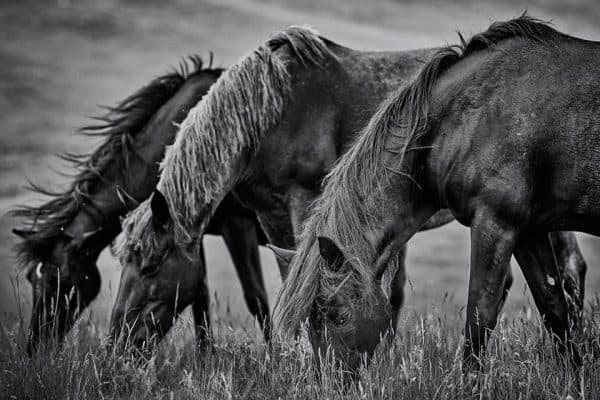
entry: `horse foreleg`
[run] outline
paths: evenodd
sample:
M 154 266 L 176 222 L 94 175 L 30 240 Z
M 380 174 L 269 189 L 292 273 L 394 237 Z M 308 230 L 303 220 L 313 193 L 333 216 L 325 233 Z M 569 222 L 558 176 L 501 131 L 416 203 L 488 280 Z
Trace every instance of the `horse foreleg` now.
M 210 316 L 209 312 L 210 302 L 210 296 L 207 283 L 206 270 L 206 263 L 203 245 L 200 246 L 200 256 L 205 272 L 197 291 L 196 297 L 192 305 L 192 313 L 193 315 L 197 342 L 202 346 L 206 344 L 210 336 Z
M 559 272 L 563 282 L 563 286 L 569 308 L 569 321 L 573 329 L 577 330 L 580 324 L 583 313 L 584 301 L 585 277 L 587 266 L 579 248 L 575 235 L 571 232 L 553 232 L 549 235 L 556 259 Z
M 489 215 L 479 215 L 472 224 L 471 231 L 471 262 L 465 334 L 464 363 L 463 370 L 480 369 L 481 365 L 480 358 L 485 350 L 489 334 L 495 327 L 501 303 L 505 295 L 505 286 L 510 266 L 510 260 L 517 234 L 513 228 L 499 219 Z
M 573 348 L 571 340 L 571 333 L 569 325 L 569 307 L 562 284 L 561 274 L 557 265 L 552 245 L 547 232 L 523 232 L 516 245 L 514 254 L 523 272 L 537 307 L 544 320 L 545 326 L 553 335 L 558 342 L 561 353 L 570 352 L 575 363 L 580 363 L 578 352 Z
M 396 260 L 397 266 L 395 273 L 390 285 L 390 303 L 392 310 L 392 329 L 394 332 L 396 328 L 400 310 L 403 304 L 404 298 L 404 288 L 406 280 L 406 270 L 405 266 L 406 250 L 406 246 L 404 246 L 398 255 Z
M 512 286 L 514 278 L 513 277 L 511 269 L 509 265 L 503 289 L 502 294 L 498 307 L 498 315 L 501 315 L 500 314 L 508 296 L 509 291 Z
M 248 218 L 242 216 L 230 217 L 222 223 L 221 228 L 222 235 L 231 255 L 236 270 L 240 280 L 246 303 L 251 314 L 258 320 L 264 335 L 265 341 L 270 342 L 271 326 L 269 312 L 269 308 L 266 290 L 264 283 L 259 255 L 257 231 L 254 221 Z

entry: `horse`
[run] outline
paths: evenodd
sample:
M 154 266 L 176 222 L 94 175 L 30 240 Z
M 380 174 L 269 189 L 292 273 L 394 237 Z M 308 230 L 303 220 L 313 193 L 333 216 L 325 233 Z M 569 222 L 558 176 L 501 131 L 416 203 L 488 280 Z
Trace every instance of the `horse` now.
M 257 49 L 243 57 L 223 74 L 199 104 L 191 110 L 161 164 L 161 176 L 153 197 L 145 201 L 123 221 L 123 234 L 115 247 L 123 268 L 138 280 L 129 285 L 171 280 L 175 282 L 195 267 L 197 243 L 213 211 L 227 192 L 234 191 L 248 208 L 255 211 L 281 263 L 288 262 L 290 252 L 276 249 L 294 249 L 310 202 L 320 194 L 322 180 L 342 153 L 352 144 L 357 134 L 387 95 L 417 72 L 437 49 L 422 49 L 398 52 L 362 52 L 339 45 L 304 27 L 291 27 L 273 36 Z M 579 299 L 585 264 L 572 234 L 556 235 L 557 249 L 562 248 L 569 257 L 558 259 L 560 268 L 576 282 L 569 292 L 573 299 Z M 404 251 L 397 255 L 394 269 L 388 269 L 385 283 L 394 326 L 403 300 L 404 272 Z M 160 334 L 161 309 L 145 299 L 129 306 L 139 311 L 136 318 L 145 322 L 145 329 L 132 333 L 144 337 Z M 441 225 L 454 219 L 447 211 L 436 215 L 424 229 Z M 505 283 L 505 294 L 510 286 L 508 279 Z M 147 269 L 153 274 L 144 276 Z
M 312 348 L 323 350 L 328 343 L 336 356 L 352 368 L 357 366 L 361 353 L 372 354 L 384 331 L 390 310 L 378 283 L 404 244 L 438 209 L 446 209 L 471 231 L 471 260 L 463 364 L 465 372 L 481 370 L 487 341 L 495 326 L 513 253 L 521 268 L 545 324 L 566 360 L 578 365 L 580 358 L 572 344 L 567 300 L 563 290 L 563 274 L 554 257 L 548 232 L 571 230 L 600 235 L 600 109 L 597 104 L 600 93 L 597 65 L 600 61 L 600 44 L 568 36 L 525 14 L 516 19 L 492 24 L 487 30 L 458 45 L 441 48 L 409 83 L 390 95 L 325 180 L 323 193 L 313 206 L 274 312 L 274 320 L 284 331 L 293 330 L 308 319 Z
M 34 185 L 35 192 L 55 197 L 39 207 L 23 207 L 12 213 L 27 220 L 25 228 L 12 230 L 23 239 L 15 246 L 18 259 L 33 289 L 33 304 L 30 325 L 28 347 L 30 353 L 34 351 L 40 342 L 53 338 L 59 341 L 69 330 L 80 314 L 98 294 L 101 282 L 96 262 L 101 251 L 113 241 L 120 231 L 120 218 L 151 194 L 156 184 L 158 165 L 166 146 L 173 142 L 178 125 L 185 117 L 189 109 L 201 99 L 224 70 L 210 66 L 205 68 L 200 57 L 190 56 L 180 64 L 179 68 L 155 79 L 108 111 L 99 124 L 82 128 L 80 133 L 107 138 L 91 155 L 67 155 L 63 157 L 79 170 L 67 191 L 56 193 Z M 269 313 L 267 297 L 263 281 L 257 245 L 267 243 L 253 212 L 246 208 L 232 195 L 228 195 L 215 214 L 207 233 L 222 235 L 234 262 L 250 312 L 261 322 L 268 339 Z M 209 293 L 205 280 L 204 257 L 197 261 L 198 276 L 187 278 L 179 287 L 179 296 L 192 303 L 198 341 L 203 342 L 209 331 Z M 119 291 L 119 296 L 144 296 L 143 291 Z M 119 314 L 123 312 L 120 308 L 112 313 Z

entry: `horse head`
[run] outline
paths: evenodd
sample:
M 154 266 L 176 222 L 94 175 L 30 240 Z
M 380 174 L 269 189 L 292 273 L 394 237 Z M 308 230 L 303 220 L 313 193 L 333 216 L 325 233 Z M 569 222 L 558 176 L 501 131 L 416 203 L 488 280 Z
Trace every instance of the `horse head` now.
M 336 243 L 328 237 L 321 236 L 317 238 L 318 256 L 325 266 L 320 273 L 329 275 L 322 279 L 308 317 L 308 331 L 311 344 L 317 360 L 325 356 L 330 352 L 347 370 L 355 372 L 365 358 L 371 357 L 381 338 L 390 327 L 391 315 L 391 306 L 381 287 L 381 277 L 376 276 L 369 278 L 371 282 L 366 286 L 363 278 L 353 264 L 354 260 L 348 258 Z M 280 260 L 292 261 L 293 251 L 269 246 Z
M 171 327 L 175 318 L 183 309 L 194 301 L 205 274 L 202 254 L 199 250 L 200 246 L 196 241 L 188 246 L 176 245 L 174 234 L 174 223 L 166 198 L 156 189 L 150 200 L 146 202 L 123 222 L 124 234 L 118 247 L 119 258 L 123 267 L 118 293 L 111 316 L 111 330 L 114 338 L 125 340 L 137 347 L 145 347 L 162 338 Z M 147 222 L 151 225 L 152 235 L 134 238 L 131 231 L 138 228 L 144 217 L 148 218 Z M 139 215 L 136 211 L 145 209 L 146 205 L 149 216 Z
M 93 231 L 74 237 L 61 231 L 57 238 L 41 237 L 38 232 L 30 230 L 13 229 L 13 233 L 23 239 L 21 246 L 28 249 L 29 265 L 26 271 L 26 276 L 32 287 L 32 308 L 29 331 L 28 348 L 29 354 L 33 353 L 39 345 L 51 339 L 60 341 L 71 327 L 80 313 L 96 296 L 100 288 L 100 276 L 95 263 L 96 256 L 84 250 L 99 236 L 99 231 Z

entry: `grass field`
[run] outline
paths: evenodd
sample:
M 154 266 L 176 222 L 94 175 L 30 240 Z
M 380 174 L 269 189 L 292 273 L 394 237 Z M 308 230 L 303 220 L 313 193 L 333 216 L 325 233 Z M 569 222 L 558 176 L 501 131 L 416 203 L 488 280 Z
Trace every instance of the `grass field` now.
M 484 29 L 491 21 L 511 18 L 527 7 L 532 15 L 552 20 L 560 30 L 590 39 L 600 40 L 599 10 L 592 0 L 538 0 L 530 2 L 427 1 L 287 0 L 124 1 L 43 1 L 0 2 L 0 111 L 0 307 L 2 330 L 0 341 L 0 399 L 7 398 L 186 398 L 335 398 L 341 389 L 331 371 L 324 371 L 321 383 L 315 381 L 307 349 L 279 343 L 268 353 L 246 310 L 235 273 L 220 238 L 206 237 L 209 283 L 214 293 L 213 312 L 216 328 L 214 348 L 206 355 L 192 350 L 189 316 L 185 316 L 155 358 L 142 368 L 119 355 L 105 352 L 102 342 L 119 275 L 118 263 L 105 251 L 98 262 L 103 278 L 102 292 L 61 351 L 25 358 L 23 350 L 23 320 L 29 316 L 29 284 L 15 272 L 10 229 L 18 223 L 5 213 L 17 204 L 34 204 L 42 200 L 24 190 L 26 178 L 58 188 L 68 179 L 55 172 L 65 168 L 53 155 L 65 151 L 88 151 L 96 145 L 91 139 L 73 135 L 74 130 L 90 121 L 85 117 L 98 113 L 96 104 L 113 104 L 193 52 L 207 57 L 212 49 L 216 66 L 226 66 L 262 42 L 269 34 L 291 24 L 309 24 L 334 41 L 360 49 L 402 49 L 456 42 L 456 28 L 468 34 Z M 407 301 L 397 341 L 382 352 L 370 368 L 362 373 L 361 384 L 346 391 L 348 398 L 450 398 L 461 398 L 463 388 L 458 360 L 468 275 L 468 231 L 455 223 L 435 231 L 419 234 L 409 243 Z M 518 268 L 513 268 L 517 278 L 506 307 L 497 348 L 493 348 L 488 378 L 470 392 L 475 398 L 487 392 L 494 398 L 551 398 L 579 397 L 578 385 L 583 382 L 587 399 L 600 392 L 596 360 L 599 315 L 589 309 L 582 344 L 591 353 L 582 374 L 575 376 L 552 360 Z M 600 289 L 600 240 L 582 234 L 579 241 L 589 266 L 586 290 L 590 300 Z M 280 284 L 272 255 L 264 248 L 261 252 L 271 303 Z
M 316 369 L 305 343 L 276 342 L 270 350 L 251 333 L 232 331 L 219 324 L 215 342 L 206 350 L 195 347 L 189 335 L 191 327 L 181 323 L 152 357 L 144 361 L 108 349 L 93 325 L 85 326 L 75 340 L 69 340 L 61 350 L 42 352 L 31 358 L 26 357 L 20 331 L 5 331 L 0 334 L 1 398 L 12 399 L 332 399 L 546 399 L 597 399 L 600 388 L 599 333 L 598 319 L 587 318 L 578 345 L 585 357 L 583 366 L 576 371 L 554 354 L 550 342 L 537 320 L 524 315 L 500 321 L 489 349 L 484 373 L 477 376 L 464 376 L 461 370 L 462 335 L 452 315 L 424 316 L 414 313 L 407 313 L 395 339 L 382 344 L 369 367 L 360 369 L 358 380 L 352 382 L 332 363 L 322 363 L 321 369 Z

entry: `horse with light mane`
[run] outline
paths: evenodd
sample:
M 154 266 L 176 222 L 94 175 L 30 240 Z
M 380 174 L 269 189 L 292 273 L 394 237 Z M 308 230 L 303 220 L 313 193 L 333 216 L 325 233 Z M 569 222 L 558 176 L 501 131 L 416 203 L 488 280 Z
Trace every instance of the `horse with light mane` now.
M 157 78 L 109 110 L 108 114 L 100 119 L 100 124 L 83 128 L 80 132 L 93 136 L 103 136 L 107 139 L 90 155 L 64 157 L 79 170 L 68 190 L 62 193 L 56 193 L 34 186 L 36 192 L 55 198 L 37 207 L 25 207 L 14 211 L 15 215 L 26 218 L 26 228 L 14 230 L 23 240 L 16 245 L 17 256 L 33 288 L 33 303 L 30 326 L 29 351 L 33 351 L 40 341 L 46 342 L 51 338 L 60 341 L 81 313 L 98 294 L 101 282 L 96 262 L 101 251 L 110 244 L 120 231 L 120 218 L 141 201 L 151 195 L 158 179 L 158 163 L 164 155 L 165 146 L 173 142 L 178 124 L 185 118 L 189 109 L 199 101 L 222 73 L 222 69 L 204 67 L 199 56 L 190 56 L 188 62 L 182 62 L 179 69 Z M 269 313 L 266 292 L 263 281 L 257 245 L 267 243 L 252 211 L 242 206 L 234 196 L 229 195 L 220 206 L 206 233 L 222 235 L 234 261 L 250 311 L 269 331 Z M 208 334 L 209 294 L 205 279 L 205 261 L 201 256 L 195 267 L 196 274 L 187 276 L 179 285 L 179 296 L 186 305 L 192 303 L 198 339 L 202 341 Z M 141 286 L 120 295 L 124 296 L 148 296 L 147 288 Z M 115 315 L 125 310 L 114 310 Z
M 466 317 L 464 359 L 464 370 L 480 369 L 486 343 L 496 324 L 513 253 L 520 266 L 548 331 L 559 340 L 558 347 L 577 363 L 580 359 L 570 340 L 569 305 L 562 288 L 564 272 L 557 268 L 548 231 L 573 230 L 600 235 L 600 76 L 600 43 L 583 40 L 560 33 L 544 23 L 524 15 L 517 19 L 492 24 L 488 30 L 456 45 L 439 50 L 412 81 L 389 97 L 375 114 L 363 132 L 325 180 L 323 193 L 313 206 L 275 310 L 275 323 L 292 332 L 308 318 L 313 348 L 321 349 L 328 344 L 339 358 L 355 368 L 362 352 L 373 353 L 391 311 L 380 287 L 381 278 L 403 246 L 436 211 L 448 208 L 460 223 L 471 228 L 471 265 Z
M 388 94 L 409 80 L 437 50 L 427 49 L 398 52 L 362 52 L 338 45 L 305 28 L 293 27 L 279 33 L 228 69 L 183 122 L 174 144 L 167 151 L 161 166 L 161 175 L 155 194 L 129 215 L 123 224 L 123 235 L 116 247 L 126 275 L 133 269 L 131 281 L 121 281 L 130 287 L 170 279 L 175 282 L 187 273 L 194 273 L 197 244 L 211 215 L 225 194 L 233 190 L 247 206 L 255 211 L 271 243 L 286 250 L 294 248 L 310 202 L 320 194 L 322 180 Z M 585 264 L 572 234 L 556 234 L 557 255 L 560 268 L 573 284 L 565 287 L 576 304 L 580 302 Z M 384 303 L 391 308 L 391 317 L 394 326 L 403 299 L 404 271 L 404 249 L 395 255 L 394 268 L 387 269 L 386 288 L 389 294 Z M 145 299 L 129 305 L 140 312 L 130 317 L 145 321 L 145 330 L 141 328 L 132 334 L 142 337 L 160 335 L 161 309 Z M 438 226 L 454 219 L 447 213 L 440 213 L 422 229 Z M 285 261 L 291 253 L 275 249 L 279 259 Z M 511 282 L 507 278 L 502 293 L 508 292 Z M 151 263 L 152 276 L 144 275 Z M 118 298 L 116 308 L 127 299 Z M 388 318 L 381 323 L 390 326 Z

